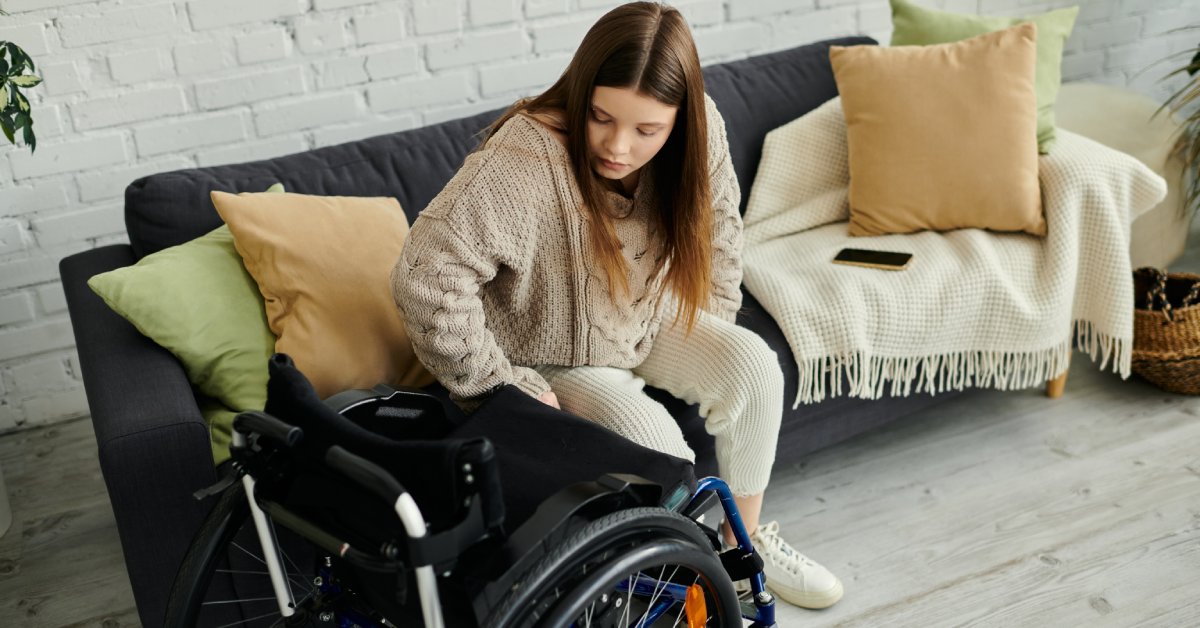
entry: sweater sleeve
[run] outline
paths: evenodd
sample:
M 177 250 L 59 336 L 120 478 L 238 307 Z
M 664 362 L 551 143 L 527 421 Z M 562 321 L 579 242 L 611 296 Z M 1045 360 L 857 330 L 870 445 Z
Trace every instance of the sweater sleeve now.
M 512 239 L 503 237 L 506 229 L 494 223 L 496 213 L 489 210 L 487 193 L 473 195 L 469 185 L 466 192 L 451 200 L 449 207 L 432 204 L 415 220 L 391 276 L 393 297 L 404 321 L 418 358 L 450 393 L 452 399 L 469 412 L 499 386 L 510 384 L 535 397 L 551 388 L 534 369 L 511 364 L 486 324 L 480 289 L 495 277 L 503 264 L 520 263 L 515 258 L 525 254 L 521 247 L 506 246 Z
M 707 110 L 709 165 L 714 212 L 713 223 L 712 273 L 713 295 L 708 310 L 728 322 L 734 322 L 741 303 L 743 225 L 739 207 L 741 199 L 740 187 L 732 164 L 724 120 L 710 96 L 706 92 L 705 97 Z

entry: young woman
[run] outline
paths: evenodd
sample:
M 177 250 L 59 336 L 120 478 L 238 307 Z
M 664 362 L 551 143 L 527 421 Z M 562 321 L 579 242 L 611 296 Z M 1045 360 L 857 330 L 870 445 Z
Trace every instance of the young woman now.
M 676 9 L 660 4 L 634 1 L 608 12 L 590 29 L 562 77 L 539 97 L 521 99 L 486 130 L 485 139 L 414 223 L 392 277 L 393 292 L 419 358 L 450 392 L 454 401 L 469 412 L 495 388 L 509 383 L 544 402 L 596 422 L 644 446 L 694 461 L 675 419 L 642 390 L 648 383 L 698 406 L 715 441 L 720 474 L 730 485 L 755 546 L 765 558 L 768 583 L 779 598 L 810 609 L 827 607 L 842 597 L 842 583 L 826 569 L 799 554 L 779 536 L 777 523 L 757 525 L 773 461 L 783 405 L 783 381 L 776 355 L 758 335 L 733 323 L 741 301 L 739 186 L 731 162 L 723 119 L 704 90 L 701 66 L 687 22 Z

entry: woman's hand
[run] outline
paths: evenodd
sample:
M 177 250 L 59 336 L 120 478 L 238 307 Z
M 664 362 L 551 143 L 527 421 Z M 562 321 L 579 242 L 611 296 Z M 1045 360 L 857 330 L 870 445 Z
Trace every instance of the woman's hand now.
M 561 409 L 560 405 L 554 392 L 548 389 L 547 391 L 538 396 L 538 400 L 557 409 Z

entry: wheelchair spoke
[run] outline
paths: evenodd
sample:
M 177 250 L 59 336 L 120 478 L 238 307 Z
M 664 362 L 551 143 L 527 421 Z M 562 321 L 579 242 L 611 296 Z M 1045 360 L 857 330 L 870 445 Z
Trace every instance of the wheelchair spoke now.
M 287 564 L 291 566 L 295 573 L 301 580 L 305 580 L 303 572 L 283 549 L 278 542 L 278 534 L 275 533 L 274 520 L 269 520 L 272 527 L 273 535 L 276 540 L 276 550 L 279 555 L 282 555 Z M 312 591 L 308 582 L 303 585 L 307 593 Z
M 276 597 L 260 597 L 258 598 L 251 598 L 227 600 L 205 601 L 201 603 L 204 606 L 225 604 L 244 603 L 249 602 L 272 601 L 272 602 L 276 601 Z
M 632 597 L 634 579 L 634 575 L 630 574 L 628 578 L 627 595 L 625 610 L 622 616 L 621 626 L 627 626 L 630 618 Z
M 584 619 L 584 628 L 591 628 L 592 617 L 595 606 L 595 600 L 589 606 L 585 612 Z
M 241 546 L 239 543 L 231 541 L 231 545 L 244 553 L 252 558 L 265 565 L 265 560 L 252 552 Z
M 658 597 L 659 593 L 659 585 L 663 583 L 662 577 L 665 572 L 665 564 L 660 569 L 660 573 L 658 579 L 653 579 L 654 583 L 649 600 L 646 605 L 646 609 L 636 623 L 635 628 L 644 628 L 646 622 L 654 608 L 654 604 Z M 636 580 L 641 580 L 642 575 L 640 572 Z
M 278 612 L 271 612 L 248 619 L 230 623 L 217 627 L 218 628 L 229 628 L 233 626 L 244 625 L 257 620 L 277 616 Z
M 638 628 L 642 628 L 649 617 L 654 608 L 655 603 L 658 599 L 662 592 L 666 591 L 667 585 L 676 574 L 680 566 L 676 565 L 671 575 L 664 580 L 662 576 L 665 571 L 665 564 L 660 568 L 660 574 L 650 599 L 647 605 L 647 610 L 638 623 Z M 661 590 L 659 587 L 661 584 Z

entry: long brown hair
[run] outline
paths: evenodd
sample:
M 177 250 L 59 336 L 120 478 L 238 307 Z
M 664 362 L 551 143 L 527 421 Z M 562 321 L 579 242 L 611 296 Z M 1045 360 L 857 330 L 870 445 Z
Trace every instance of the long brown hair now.
M 604 184 L 592 170 L 587 139 L 587 125 L 593 89 L 598 86 L 628 88 L 670 106 L 678 107 L 675 123 L 663 148 L 645 167 L 654 167 L 655 232 L 662 234 L 664 250 L 651 276 L 667 268 L 661 290 L 671 289 L 679 299 L 676 321 L 682 316 L 690 333 L 700 310 L 707 306 L 712 293 L 711 262 L 713 211 L 708 178 L 707 125 L 703 77 L 696 47 L 686 20 L 676 8 L 653 2 L 630 2 L 607 12 L 590 28 L 562 76 L 540 96 L 520 99 L 484 131 L 484 140 L 473 150 L 479 150 L 508 119 L 523 109 L 532 113 L 545 109 L 564 112 L 569 156 L 584 201 L 583 217 L 591 222 L 592 245 L 612 287 L 612 297 L 629 294 L 628 271 L 614 224 L 614 213 L 603 193 Z

